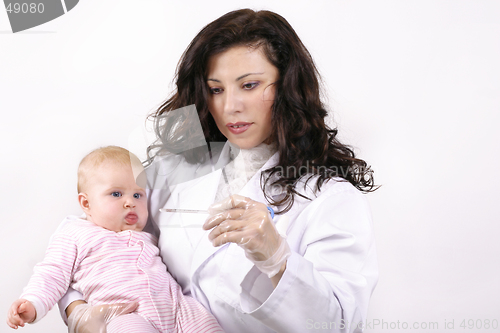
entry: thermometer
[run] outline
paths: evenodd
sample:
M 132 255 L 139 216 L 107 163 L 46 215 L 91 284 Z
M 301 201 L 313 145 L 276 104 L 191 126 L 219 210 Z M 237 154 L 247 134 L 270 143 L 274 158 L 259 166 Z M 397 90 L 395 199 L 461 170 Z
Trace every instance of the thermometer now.
M 180 213 L 190 213 L 205 214 L 209 214 L 208 210 L 202 210 L 182 209 L 176 209 L 160 208 L 159 211 L 161 212 Z M 274 218 L 274 211 L 272 208 L 268 206 L 267 208 L 269 211 L 271 215 L 271 218 Z

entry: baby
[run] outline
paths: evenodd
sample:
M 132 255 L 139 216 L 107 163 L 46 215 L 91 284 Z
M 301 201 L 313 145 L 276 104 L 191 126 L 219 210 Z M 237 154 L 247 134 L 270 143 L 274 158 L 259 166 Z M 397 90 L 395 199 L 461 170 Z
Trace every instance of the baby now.
M 137 157 L 123 148 L 111 146 L 94 150 L 81 161 L 78 171 L 78 200 L 87 218 L 76 218 L 56 233 L 47 250 L 44 260 L 35 266 L 34 273 L 20 298 L 14 302 L 9 310 L 7 322 L 14 329 L 41 319 L 66 292 L 69 286 L 83 294 L 86 302 L 92 305 L 135 302 L 139 304 L 135 312 L 112 319 L 107 326 L 107 332 L 223 332 L 216 320 L 204 307 L 191 297 L 182 294 L 182 289 L 168 272 L 160 257 L 156 237 L 143 231 L 148 217 L 147 200 L 145 191 L 146 181 L 141 163 Z

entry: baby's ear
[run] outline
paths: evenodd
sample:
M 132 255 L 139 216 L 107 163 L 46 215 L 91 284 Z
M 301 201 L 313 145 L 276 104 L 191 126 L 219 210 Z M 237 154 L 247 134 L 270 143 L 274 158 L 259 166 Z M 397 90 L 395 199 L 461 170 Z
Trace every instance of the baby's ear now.
M 84 212 L 88 212 L 89 208 L 90 210 L 88 198 L 86 193 L 79 193 L 78 196 L 78 200 L 81 207 Z

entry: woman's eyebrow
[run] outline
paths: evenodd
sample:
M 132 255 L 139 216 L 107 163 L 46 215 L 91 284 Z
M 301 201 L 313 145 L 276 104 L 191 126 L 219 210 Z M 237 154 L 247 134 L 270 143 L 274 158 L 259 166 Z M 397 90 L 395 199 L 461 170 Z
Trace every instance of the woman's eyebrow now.
M 261 73 L 248 73 L 241 76 L 236 79 L 235 81 L 238 81 L 248 76 L 253 75 L 257 75 L 264 74 L 264 72 L 259 72 Z
M 238 81 L 248 76 L 253 75 L 260 75 L 265 73 L 263 72 L 260 72 L 256 73 L 249 73 L 242 75 L 235 79 L 237 80 L 234 81 Z M 212 78 L 208 78 L 207 81 L 212 81 L 220 83 L 222 81 Z

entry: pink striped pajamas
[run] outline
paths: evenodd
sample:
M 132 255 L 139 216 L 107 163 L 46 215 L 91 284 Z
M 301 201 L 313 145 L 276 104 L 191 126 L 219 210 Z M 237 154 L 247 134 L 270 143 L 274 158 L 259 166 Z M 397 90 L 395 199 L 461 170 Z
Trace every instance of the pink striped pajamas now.
M 216 320 L 203 306 L 191 297 L 183 295 L 181 288 L 168 272 L 160 257 L 156 237 L 146 232 L 125 231 L 117 233 L 97 226 L 87 220 L 77 220 L 66 225 L 54 238 L 47 250 L 44 260 L 35 266 L 35 272 L 21 297 L 32 302 L 37 310 L 37 314 L 45 314 L 65 293 L 69 286 L 83 294 L 87 302 L 92 305 L 137 301 L 139 308 L 131 315 L 117 317 L 108 324 L 108 332 L 223 332 Z

